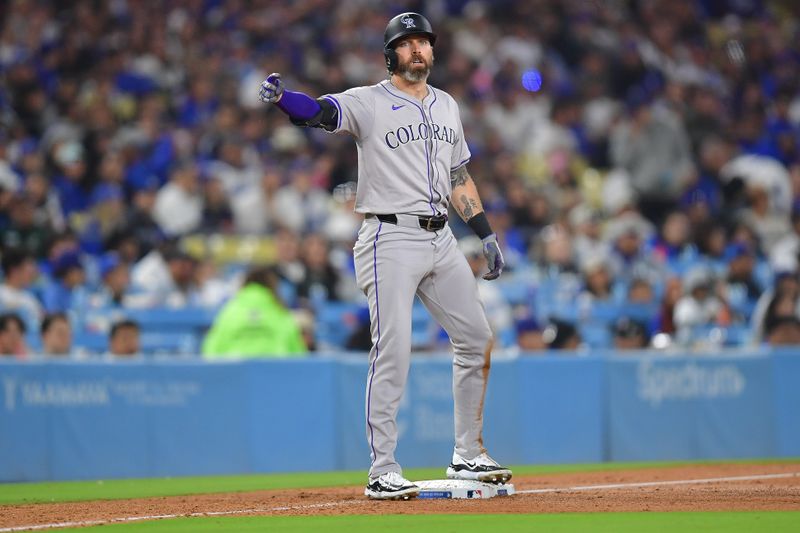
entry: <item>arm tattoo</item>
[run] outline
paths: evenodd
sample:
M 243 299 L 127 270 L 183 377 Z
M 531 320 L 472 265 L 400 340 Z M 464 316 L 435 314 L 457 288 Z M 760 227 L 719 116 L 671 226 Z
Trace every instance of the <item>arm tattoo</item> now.
M 461 195 L 460 199 L 463 204 L 463 210 L 461 210 L 461 214 L 464 220 L 469 220 L 475 213 L 479 208 L 477 203 L 475 199 L 470 199 L 465 195 Z
M 466 183 L 470 178 L 470 176 L 466 169 L 466 165 L 462 165 L 462 166 L 452 171 L 450 177 L 451 184 L 451 188 L 455 189 L 457 187 Z

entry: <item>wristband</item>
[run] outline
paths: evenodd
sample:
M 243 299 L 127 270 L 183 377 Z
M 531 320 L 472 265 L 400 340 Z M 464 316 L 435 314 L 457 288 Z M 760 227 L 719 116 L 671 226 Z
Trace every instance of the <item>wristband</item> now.
M 479 238 L 484 239 L 493 233 L 488 220 L 484 212 L 482 211 L 466 221 L 468 225 Z

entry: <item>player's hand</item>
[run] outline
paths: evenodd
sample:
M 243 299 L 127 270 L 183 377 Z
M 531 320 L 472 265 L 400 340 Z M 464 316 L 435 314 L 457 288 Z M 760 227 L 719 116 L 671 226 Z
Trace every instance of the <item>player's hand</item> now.
M 483 279 L 488 280 L 493 280 L 499 277 L 503 270 L 505 263 L 495 234 L 491 234 L 483 239 L 483 252 L 490 270 L 487 274 L 483 275 Z
M 259 95 L 260 100 L 265 103 L 277 103 L 282 97 L 284 90 L 283 84 L 280 78 L 280 73 L 272 73 L 261 84 Z

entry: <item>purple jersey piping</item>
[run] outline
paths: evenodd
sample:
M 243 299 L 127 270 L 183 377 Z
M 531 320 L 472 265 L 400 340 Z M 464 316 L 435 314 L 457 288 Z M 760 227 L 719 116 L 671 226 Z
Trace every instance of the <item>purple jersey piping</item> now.
M 424 146 L 426 157 L 426 162 L 427 178 L 429 186 L 429 205 L 434 216 L 437 212 L 433 205 L 433 189 L 431 179 L 431 166 L 427 143 Z M 387 86 L 388 82 L 381 85 L 389 94 L 404 101 L 408 102 L 415 106 L 420 111 L 423 121 L 426 125 L 429 131 L 429 135 L 431 135 L 431 127 L 427 120 L 427 118 L 422 107 L 412 100 L 411 100 L 400 95 L 394 94 Z
M 432 157 L 434 162 L 433 167 L 436 178 L 435 184 L 439 184 L 440 174 L 436 163 L 438 160 L 438 152 L 439 144 L 438 140 L 433 137 L 432 127 L 429 127 L 429 136 L 432 146 L 435 144 L 435 152 Z M 434 97 L 428 110 L 429 113 L 430 123 L 433 124 L 433 120 L 432 111 L 433 107 L 436 102 L 438 97 L 434 88 L 429 86 Z M 436 190 L 437 195 L 441 202 L 442 195 Z
M 462 161 L 457 165 L 456 166 L 451 168 L 451 171 L 455 170 L 462 166 L 466 163 L 472 158 L 470 156 Z
M 337 130 L 341 129 L 342 113 L 341 106 L 336 98 L 330 95 L 326 95 L 324 98 L 332 102 L 336 107 L 338 112 L 337 123 Z

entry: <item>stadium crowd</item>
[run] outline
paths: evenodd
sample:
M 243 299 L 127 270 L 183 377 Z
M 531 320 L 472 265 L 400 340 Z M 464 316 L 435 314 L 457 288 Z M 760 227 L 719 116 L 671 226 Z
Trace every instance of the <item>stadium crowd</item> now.
M 792 2 L 685 0 L 370 1 L 174 0 L 143 2 L 132 0 L 8 0 L 0 5 L 0 242 L 2 257 L 0 352 L 22 356 L 46 352 L 61 328 L 72 327 L 72 350 L 93 351 L 82 339 L 107 333 L 116 319 L 139 334 L 135 311 L 194 310 L 206 318 L 235 296 L 253 263 L 271 263 L 278 280 L 273 289 L 294 313 L 308 349 L 365 348 L 363 301 L 352 280 L 352 246 L 361 219 L 353 211 L 357 151 L 349 138 L 294 127 L 280 112 L 257 101 L 259 84 L 269 72 L 282 72 L 288 85 L 316 96 L 376 82 L 387 76 L 381 50 L 386 20 L 405 9 L 425 13 L 438 33 L 431 83 L 458 99 L 472 159 L 469 165 L 510 267 L 499 281 L 479 285 L 502 346 L 512 351 L 573 348 L 706 347 L 800 343 L 800 8 Z M 486 267 L 467 229 L 455 215 L 450 221 L 476 274 Z M 440 333 L 427 331 L 416 348 L 442 348 Z

